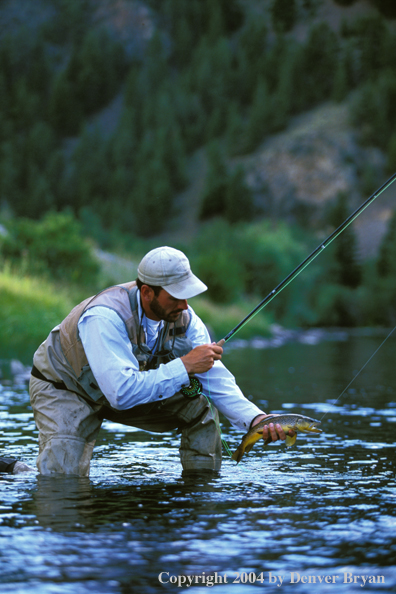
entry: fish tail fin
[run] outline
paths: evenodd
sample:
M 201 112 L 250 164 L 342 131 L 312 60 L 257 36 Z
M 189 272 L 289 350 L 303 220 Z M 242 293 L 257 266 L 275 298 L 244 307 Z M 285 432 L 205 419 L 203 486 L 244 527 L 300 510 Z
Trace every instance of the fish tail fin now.
M 236 451 L 233 453 L 232 457 L 233 461 L 234 459 L 238 464 L 243 456 L 245 450 L 244 449 L 242 446 L 243 445 L 239 445 Z

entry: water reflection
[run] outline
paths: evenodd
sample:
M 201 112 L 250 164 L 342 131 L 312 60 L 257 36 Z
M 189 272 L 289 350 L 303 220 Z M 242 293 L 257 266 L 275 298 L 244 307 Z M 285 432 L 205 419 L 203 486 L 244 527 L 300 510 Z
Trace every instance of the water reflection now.
M 210 502 L 202 499 L 203 493 L 213 493 L 216 489 L 216 481 L 220 481 L 220 476 L 213 473 L 195 473 L 169 484 L 161 480 L 153 484 L 124 484 L 118 488 L 94 483 L 88 478 L 58 476 L 46 477 L 38 475 L 33 489 L 27 493 L 29 497 L 16 505 L 14 511 L 34 519 L 34 523 L 55 531 L 87 530 L 98 529 L 104 525 L 110 526 L 121 525 L 126 526 L 128 522 L 146 520 L 163 523 L 169 515 L 171 521 L 175 513 L 180 520 L 187 506 L 190 520 L 193 520 L 192 511 L 198 514 L 203 510 L 207 511 L 211 507 Z

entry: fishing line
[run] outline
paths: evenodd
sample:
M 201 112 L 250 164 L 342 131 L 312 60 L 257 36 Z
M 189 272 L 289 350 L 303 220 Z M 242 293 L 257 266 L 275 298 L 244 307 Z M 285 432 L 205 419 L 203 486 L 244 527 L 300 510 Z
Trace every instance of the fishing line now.
M 341 393 L 337 399 L 334 403 L 335 405 L 338 401 L 348 389 L 351 385 L 364 369 L 377 353 L 381 348 L 396 329 L 396 325 L 389 333 L 387 336 L 360 369 Z M 320 420 L 322 421 L 324 417 L 329 413 L 327 411 L 321 418 Z
M 210 389 L 209 374 L 207 371 L 208 391 L 208 396 L 205 395 L 207 394 L 202 393 L 206 399 L 208 403 L 211 413 L 215 422 L 216 427 L 220 437 L 222 443 L 228 455 L 232 458 L 232 453 L 225 439 L 223 438 L 220 426 L 219 421 L 216 415 L 211 402 Z

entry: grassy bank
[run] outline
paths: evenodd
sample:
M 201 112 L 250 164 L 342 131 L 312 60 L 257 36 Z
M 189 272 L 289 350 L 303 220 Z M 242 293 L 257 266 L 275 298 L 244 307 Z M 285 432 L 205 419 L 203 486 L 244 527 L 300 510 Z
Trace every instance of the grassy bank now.
M 4 359 L 18 358 L 28 365 L 31 361 L 33 354 L 40 343 L 44 340 L 51 329 L 61 321 L 74 305 L 73 296 L 67 289 L 38 278 L 17 275 L 6 268 L 0 272 L 0 289 L 2 305 L 0 309 L 0 333 L 1 337 L 0 352 L 0 357 Z
M 2 338 L 0 346 L 0 358 L 5 359 L 17 358 L 27 364 L 31 363 L 34 352 L 50 331 L 55 326 L 68 314 L 75 304 L 90 294 L 89 290 L 83 294 L 80 289 L 53 283 L 45 279 L 16 273 L 6 268 L 0 272 L 0 289 L 2 304 L 0 311 L 0 334 Z M 198 297 L 191 300 L 191 304 L 196 312 L 207 324 L 214 339 L 218 340 L 224 336 L 254 307 L 254 303 L 248 303 L 228 305 L 216 305 L 206 299 Z M 252 323 L 238 333 L 238 337 L 245 338 L 255 335 L 266 335 L 269 331 L 269 319 L 260 313 Z

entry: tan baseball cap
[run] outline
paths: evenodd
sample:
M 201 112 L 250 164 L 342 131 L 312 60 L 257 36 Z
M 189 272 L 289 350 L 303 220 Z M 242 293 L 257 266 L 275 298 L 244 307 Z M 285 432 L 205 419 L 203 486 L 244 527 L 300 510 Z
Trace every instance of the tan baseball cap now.
M 207 286 L 194 275 L 191 270 L 189 261 L 183 252 L 167 246 L 163 246 L 152 250 L 144 256 L 138 267 L 138 276 L 139 280 L 146 284 L 154 286 L 160 286 L 165 289 L 168 293 L 177 299 L 189 299 L 207 290 Z

